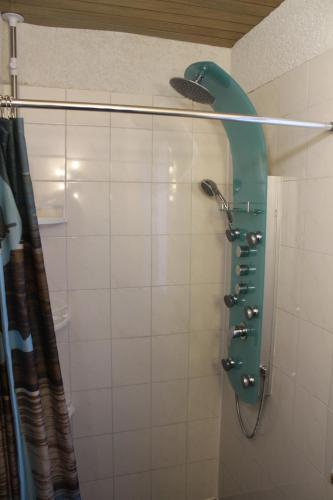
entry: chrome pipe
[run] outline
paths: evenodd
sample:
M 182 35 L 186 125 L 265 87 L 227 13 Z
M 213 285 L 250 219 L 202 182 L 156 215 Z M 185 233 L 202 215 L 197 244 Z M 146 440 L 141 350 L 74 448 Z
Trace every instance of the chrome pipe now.
M 279 118 L 250 115 L 231 114 L 205 111 L 187 110 L 181 109 L 157 107 L 114 104 L 75 102 L 20 99 L 11 98 L 11 106 L 16 109 L 18 108 L 35 109 L 48 109 L 105 112 L 116 112 L 163 116 L 172 116 L 186 118 L 211 119 L 232 122 L 238 122 L 271 125 L 312 128 L 333 131 L 333 122 L 318 122 L 294 120 Z M 0 96 L 0 108 L 4 108 L 8 107 L 8 101 L 4 96 Z

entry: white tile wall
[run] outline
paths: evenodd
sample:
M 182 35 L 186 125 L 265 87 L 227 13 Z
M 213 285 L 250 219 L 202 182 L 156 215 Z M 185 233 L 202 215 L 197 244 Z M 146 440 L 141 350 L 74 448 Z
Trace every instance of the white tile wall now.
M 221 125 L 203 122 L 199 125 L 189 119 L 78 112 L 51 112 L 25 112 L 27 140 L 37 203 L 50 211 L 56 206 L 67 217 L 67 224 L 41 228 L 48 278 L 54 304 L 68 305 L 70 310 L 70 329 L 56 333 L 66 392 L 75 408 L 73 427 L 83 500 L 202 500 L 217 493 L 217 436 L 220 396 L 218 379 L 224 247 L 224 221 L 212 200 L 207 199 L 197 187 L 197 180 L 210 176 L 219 183 L 227 183 L 226 162 L 226 142 Z M 29 97 L 120 103 L 134 103 L 192 109 L 192 102 L 176 97 L 130 95 L 78 89 L 63 90 L 26 87 L 23 94 Z
M 332 396 L 333 392 L 332 323 L 332 277 L 333 273 L 332 230 L 332 134 L 280 127 L 271 127 L 268 138 L 271 174 L 284 176 L 282 230 L 279 252 L 278 307 L 276 313 L 274 365 L 272 394 L 267 402 L 259 435 L 250 445 L 241 436 L 235 422 L 235 413 L 229 409 L 233 397 L 225 389 L 223 397 L 222 434 L 222 499 L 255 500 L 306 500 L 311 499 L 330 500 L 333 496 L 333 487 L 331 483 L 332 460 Z M 331 120 L 333 105 L 332 87 L 326 79 L 332 72 L 333 51 L 330 50 L 252 93 L 259 114 L 306 117 L 319 121 Z M 244 460 L 246 464 L 257 462 L 260 467 L 250 479 L 244 469 L 238 474 L 237 469 Z

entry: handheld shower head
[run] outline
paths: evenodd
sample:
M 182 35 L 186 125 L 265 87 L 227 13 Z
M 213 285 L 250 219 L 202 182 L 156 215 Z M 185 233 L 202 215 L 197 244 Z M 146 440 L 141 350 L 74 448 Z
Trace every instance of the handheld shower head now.
M 216 183 L 213 180 L 209 179 L 203 179 L 200 184 L 202 189 L 207 196 L 211 197 L 215 197 L 216 200 L 219 206 L 222 204 L 223 210 L 225 211 L 228 221 L 229 226 L 232 224 L 233 220 L 230 208 L 227 201 L 218 188 Z
M 204 77 L 203 74 L 199 74 L 194 80 L 190 80 L 183 78 L 179 77 L 175 77 L 170 79 L 170 85 L 180 94 L 184 97 L 188 98 L 196 102 L 206 104 L 212 104 L 215 100 L 215 98 L 201 83 Z

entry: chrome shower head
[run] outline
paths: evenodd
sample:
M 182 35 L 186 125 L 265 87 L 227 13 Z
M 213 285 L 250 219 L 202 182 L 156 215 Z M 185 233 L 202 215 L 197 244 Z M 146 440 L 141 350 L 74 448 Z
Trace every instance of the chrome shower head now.
M 219 197 L 220 193 L 221 194 L 218 188 L 216 183 L 212 180 L 208 179 L 203 179 L 205 180 L 201 181 L 201 187 L 205 193 L 206 194 L 211 197 L 216 196 L 214 197 Z
M 212 104 L 215 100 L 215 98 L 201 83 L 204 77 L 202 73 L 193 80 L 189 80 L 184 78 L 179 77 L 175 77 L 170 79 L 170 85 L 180 94 L 184 97 L 188 98 L 196 102 L 206 104 Z
M 230 227 L 233 221 L 232 215 L 227 201 L 218 188 L 216 183 L 213 180 L 209 179 L 205 179 L 201 181 L 200 185 L 205 194 L 209 196 L 210 197 L 215 197 L 215 198 L 219 205 L 219 208 L 222 204 L 222 209 L 225 211 L 228 221 Z

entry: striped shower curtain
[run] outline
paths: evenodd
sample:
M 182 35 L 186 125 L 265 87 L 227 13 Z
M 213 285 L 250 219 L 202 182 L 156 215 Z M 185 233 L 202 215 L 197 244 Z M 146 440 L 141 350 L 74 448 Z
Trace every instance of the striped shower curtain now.
M 59 363 L 43 256 L 25 144 L 23 120 L 19 118 L 4 119 L 0 118 L 0 235 L 4 236 L 1 242 L 0 261 L 0 279 L 1 291 L 0 392 L 0 499 L 43 500 L 80 499 L 76 465 L 69 421 Z

